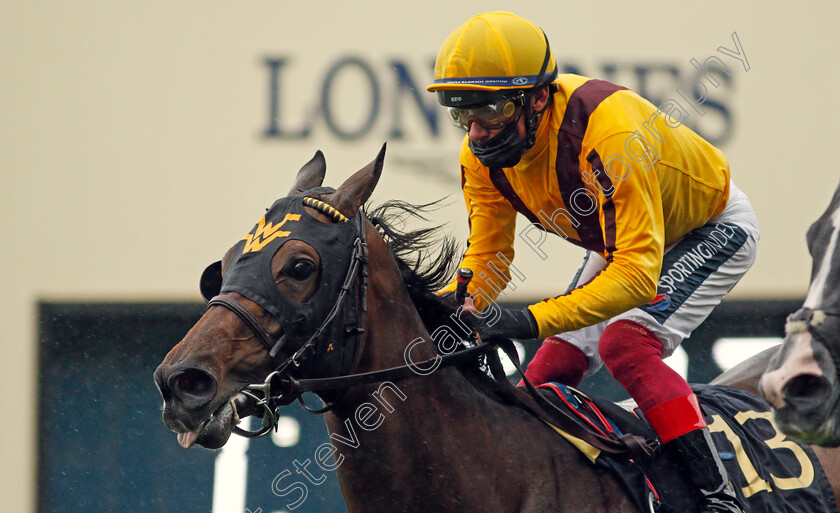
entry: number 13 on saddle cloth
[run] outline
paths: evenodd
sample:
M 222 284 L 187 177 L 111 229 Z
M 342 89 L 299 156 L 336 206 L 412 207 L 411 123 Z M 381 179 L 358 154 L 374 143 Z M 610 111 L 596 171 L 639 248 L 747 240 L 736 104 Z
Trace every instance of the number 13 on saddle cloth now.
M 778 512 L 838 513 L 834 495 L 825 472 L 813 451 L 808 445 L 789 439 L 776 428 L 769 406 L 760 398 L 743 390 L 727 386 L 691 385 L 703 410 L 714 440 L 737 493 L 749 513 Z M 594 464 L 608 468 L 616 474 L 628 490 L 641 511 L 670 512 L 685 511 L 684 501 L 688 495 L 682 482 L 676 479 L 672 462 L 660 457 L 648 462 L 627 461 L 604 453 L 556 428 L 559 434 L 571 442 Z M 593 415 L 591 399 L 569 387 L 553 383 L 544 385 L 554 390 L 568 407 L 576 409 L 602 433 L 619 437 L 623 431 L 646 436 L 653 434 L 648 426 L 644 432 L 637 432 L 636 423 L 611 417 L 612 411 L 606 412 L 607 419 L 599 412 Z

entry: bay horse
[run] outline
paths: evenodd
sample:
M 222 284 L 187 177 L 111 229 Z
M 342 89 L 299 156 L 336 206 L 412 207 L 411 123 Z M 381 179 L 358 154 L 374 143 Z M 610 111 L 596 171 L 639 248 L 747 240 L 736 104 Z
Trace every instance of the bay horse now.
M 639 510 L 611 470 L 590 463 L 580 450 L 557 435 L 548 424 L 518 404 L 476 364 L 441 366 L 440 342 L 431 335 L 452 309 L 433 293 L 451 274 L 454 247 L 446 246 L 438 258 L 408 260 L 408 256 L 423 248 L 428 229 L 407 233 L 394 229 L 394 216 L 411 215 L 411 209 L 383 209 L 366 216 L 362 209 L 381 175 L 385 146 L 376 158 L 334 190 L 322 186 L 326 164 L 320 152 L 300 170 L 288 196 L 277 201 L 253 229 L 202 276 L 202 293 L 210 299 L 208 310 L 155 370 L 154 378 L 163 398 L 163 420 L 186 449 L 194 445 L 217 449 L 226 443 L 239 418 L 262 409 L 264 420 L 272 416 L 265 404 L 274 376 L 281 376 L 281 388 L 304 383 L 344 383 L 319 391 L 332 444 L 322 445 L 315 457 L 336 469 L 348 512 L 548 512 L 631 513 Z M 818 452 L 832 487 L 840 488 L 840 469 L 835 451 Z M 354 381 L 353 376 L 378 376 L 382 369 L 407 369 L 411 370 L 393 381 Z M 759 373 L 752 366 L 731 380 L 754 385 Z M 696 509 L 694 499 L 684 498 L 681 511 Z M 265 383 L 262 397 L 253 383 Z M 296 397 L 287 388 L 278 397 Z
M 776 422 L 780 429 L 791 436 L 807 442 L 834 447 L 840 445 L 840 381 L 837 376 L 840 369 L 840 189 L 839 185 L 828 208 L 810 227 L 806 235 L 807 245 L 812 258 L 812 268 L 810 285 L 802 307 L 787 318 L 785 342 L 770 363 L 760 382 L 760 389 L 764 397 L 774 408 Z

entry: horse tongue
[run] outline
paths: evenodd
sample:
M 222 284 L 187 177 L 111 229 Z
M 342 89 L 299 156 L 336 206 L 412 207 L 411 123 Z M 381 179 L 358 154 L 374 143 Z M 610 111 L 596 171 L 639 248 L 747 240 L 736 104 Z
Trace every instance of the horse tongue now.
M 188 449 L 194 445 L 198 437 L 198 430 L 184 433 L 178 433 L 177 438 L 178 442 L 183 448 Z

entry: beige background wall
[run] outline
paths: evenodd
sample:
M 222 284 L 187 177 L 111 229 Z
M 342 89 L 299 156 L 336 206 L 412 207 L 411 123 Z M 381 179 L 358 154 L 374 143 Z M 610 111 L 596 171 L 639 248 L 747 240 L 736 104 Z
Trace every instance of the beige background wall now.
M 732 2 L 472 2 L 318 2 L 250 1 L 0 2 L 0 219 L 2 250 L 0 310 L 4 332 L 0 373 L 5 419 L 0 425 L 0 492 L 4 511 L 33 511 L 35 499 L 37 301 L 47 299 L 91 301 L 197 300 L 197 278 L 206 263 L 217 258 L 254 223 L 266 205 L 287 191 L 294 172 L 320 147 L 327 155 L 329 184 L 335 184 L 372 159 L 382 142 L 390 140 L 385 172 L 373 199 L 431 200 L 452 193 L 451 205 L 435 216 L 456 234 L 466 233 L 458 190 L 456 160 L 459 137 L 440 114 L 440 135 L 432 136 L 409 93 L 398 94 L 390 60 L 404 61 L 419 86 L 430 80 L 431 63 L 443 38 L 468 16 L 494 8 L 511 9 L 543 26 L 560 61 L 577 64 L 588 75 L 603 78 L 605 66 L 618 65 L 614 79 L 634 89 L 639 83 L 634 65 L 671 65 L 687 75 L 691 57 L 702 61 L 720 46 L 733 47 L 731 34 L 736 31 L 751 66 L 748 72 L 731 58 L 732 82 L 709 96 L 725 104 L 732 118 L 732 134 L 722 146 L 730 158 L 736 182 L 750 195 L 762 225 L 761 251 L 753 270 L 733 294 L 739 297 L 794 297 L 804 295 L 810 268 L 803 232 L 825 207 L 838 181 L 838 67 L 840 3 Z M 284 58 L 279 91 L 282 125 L 291 132 L 300 128 L 319 102 L 327 69 L 343 57 L 357 57 L 369 65 L 381 88 L 381 108 L 368 134 L 353 142 L 336 138 L 321 116 L 314 116 L 310 137 L 294 140 L 268 138 L 269 76 L 265 58 Z M 552 240 L 544 263 L 521 248 L 517 264 L 531 279 L 519 288 L 519 298 L 545 297 L 561 291 L 577 264 L 580 253 Z M 360 72 L 337 74 L 329 100 L 336 123 L 355 128 L 370 109 L 370 90 Z M 679 80 L 661 72 L 649 77 L 649 91 L 663 99 L 675 95 Z M 406 137 L 399 140 L 388 135 L 399 105 Z M 713 134 L 726 124 L 718 111 L 700 121 Z M 421 90 L 428 105 L 434 98 Z

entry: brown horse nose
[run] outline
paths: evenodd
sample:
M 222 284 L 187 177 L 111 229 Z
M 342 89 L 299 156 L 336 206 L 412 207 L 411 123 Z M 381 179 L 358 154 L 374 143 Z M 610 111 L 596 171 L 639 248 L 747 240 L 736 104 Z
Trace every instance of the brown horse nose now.
M 208 372 L 202 369 L 191 367 L 181 367 L 167 368 L 162 364 L 156 371 L 154 377 L 164 401 L 169 402 L 174 400 L 181 402 L 183 407 L 189 410 L 201 408 L 210 402 L 215 395 L 218 387 L 216 379 Z

